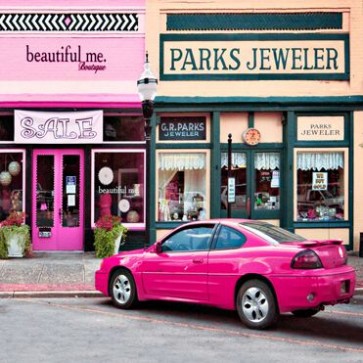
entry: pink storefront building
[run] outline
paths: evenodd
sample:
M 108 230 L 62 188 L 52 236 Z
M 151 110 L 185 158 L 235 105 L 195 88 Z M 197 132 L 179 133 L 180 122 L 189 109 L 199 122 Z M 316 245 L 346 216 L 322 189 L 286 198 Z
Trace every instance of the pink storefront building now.
M 16 0 L 11 2 L 0 0 L 0 7 L 0 194 L 0 221 L 4 220 L 11 211 L 25 211 L 31 229 L 32 246 L 34 251 L 81 251 L 93 249 L 93 227 L 98 218 L 107 212 L 120 216 L 129 230 L 130 249 L 139 234 L 144 235 L 145 223 L 144 195 L 145 181 L 144 167 L 145 159 L 144 122 L 137 92 L 136 82 L 143 69 L 145 49 L 145 6 L 142 0 L 128 0 L 122 1 L 106 0 L 101 2 L 86 0 L 34 1 Z

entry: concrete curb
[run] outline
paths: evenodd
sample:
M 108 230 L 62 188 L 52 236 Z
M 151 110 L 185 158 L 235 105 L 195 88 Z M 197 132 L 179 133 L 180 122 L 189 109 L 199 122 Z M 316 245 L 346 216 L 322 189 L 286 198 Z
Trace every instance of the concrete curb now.
M 96 291 L 15 291 L 11 292 L 0 292 L 0 298 L 66 298 L 70 297 L 79 298 L 94 298 L 105 297 L 100 292 Z
M 105 297 L 103 294 L 97 291 L 13 291 L 11 292 L 0 292 L 0 299 L 3 298 L 78 298 L 98 298 Z M 356 288 L 353 296 L 363 296 L 363 288 Z

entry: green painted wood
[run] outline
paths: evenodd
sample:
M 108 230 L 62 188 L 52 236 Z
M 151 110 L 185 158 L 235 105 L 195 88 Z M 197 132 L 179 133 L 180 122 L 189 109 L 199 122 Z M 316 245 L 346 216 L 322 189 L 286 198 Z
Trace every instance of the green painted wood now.
M 187 14 L 167 14 L 167 30 L 172 31 L 184 31 L 229 30 L 307 30 L 330 29 L 342 29 L 343 21 L 342 13 L 334 12 L 306 12 L 302 13 L 249 13 L 245 14 L 235 13 L 228 13 L 206 14 L 201 13 Z

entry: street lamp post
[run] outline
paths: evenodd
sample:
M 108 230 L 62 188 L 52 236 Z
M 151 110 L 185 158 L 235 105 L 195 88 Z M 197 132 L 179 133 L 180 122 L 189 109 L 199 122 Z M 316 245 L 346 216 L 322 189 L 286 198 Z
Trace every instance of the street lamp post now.
M 146 185 L 144 198 L 145 212 L 145 245 L 150 243 L 151 215 L 151 204 L 150 206 L 151 198 L 150 199 L 151 192 L 150 188 L 151 170 L 151 137 L 152 129 L 151 120 L 154 110 L 154 100 L 156 95 L 157 85 L 158 81 L 150 70 L 150 66 L 148 58 L 148 53 L 146 53 L 146 60 L 144 66 L 144 70 L 137 82 L 138 93 L 142 104 L 143 116 L 145 120 L 144 133 L 146 144 L 146 150 L 145 181 Z

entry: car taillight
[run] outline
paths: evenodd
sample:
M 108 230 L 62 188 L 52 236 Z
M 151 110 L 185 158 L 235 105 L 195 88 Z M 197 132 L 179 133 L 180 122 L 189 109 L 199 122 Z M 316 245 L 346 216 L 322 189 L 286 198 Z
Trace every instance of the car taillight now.
M 312 250 L 306 250 L 299 252 L 293 259 L 291 263 L 291 268 L 296 269 L 316 269 L 321 268 L 323 267 L 321 262 L 317 254 Z

